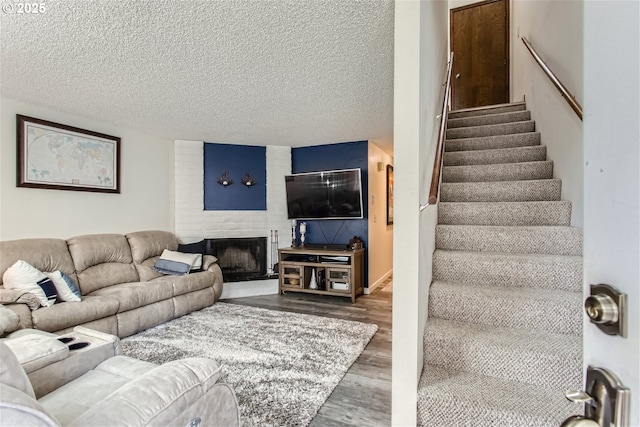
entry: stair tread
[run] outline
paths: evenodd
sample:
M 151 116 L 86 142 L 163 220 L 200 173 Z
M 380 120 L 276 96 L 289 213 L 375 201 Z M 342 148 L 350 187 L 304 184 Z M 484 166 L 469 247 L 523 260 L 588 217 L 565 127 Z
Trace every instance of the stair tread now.
M 579 387 L 581 382 L 582 342 L 582 335 L 561 334 L 544 331 L 512 328 L 429 317 L 424 332 L 424 351 L 425 363 L 457 370 L 476 373 L 533 384 L 546 385 L 555 389 Z
M 433 254 L 446 254 L 457 257 L 473 257 L 491 259 L 495 259 L 499 258 L 502 259 L 525 260 L 536 260 L 540 261 L 551 260 L 559 261 L 566 260 L 582 260 L 582 256 L 570 255 L 538 254 L 535 253 L 531 254 L 527 253 L 523 254 L 519 253 L 497 252 L 462 251 L 450 250 L 436 249 Z
M 440 200 L 444 202 L 467 202 L 514 201 L 559 201 L 561 197 L 562 180 L 550 178 L 551 179 L 537 179 L 506 181 L 476 181 L 454 182 L 443 182 L 441 185 L 441 196 Z
M 571 204 L 571 202 L 563 200 L 558 201 L 529 201 L 507 202 L 442 202 L 442 204 L 449 205 L 510 205 L 517 205 L 515 204 L 524 205 L 564 205 Z
M 533 180 L 548 179 L 553 178 L 553 162 L 547 160 L 543 161 L 537 161 L 480 165 L 446 166 L 442 167 L 442 182 L 480 182 L 503 181 Z
M 522 101 L 520 102 L 499 104 L 487 106 L 466 108 L 464 109 L 453 110 L 448 113 L 450 118 L 467 117 L 472 117 L 480 115 L 492 114 L 496 111 L 521 111 L 526 109 L 526 103 Z
M 512 288 L 441 281 L 433 281 L 430 288 L 429 313 L 430 317 L 489 325 L 521 329 L 540 330 L 564 334 L 580 335 L 582 331 L 582 292 L 575 292 L 551 289 L 525 288 Z
M 565 399 L 562 391 L 547 389 L 543 387 L 471 373 L 449 371 L 435 366 L 425 365 L 418 385 L 418 414 L 420 424 L 426 426 L 437 426 L 452 425 L 452 419 L 458 427 L 466 426 L 471 427 L 481 426 L 528 427 L 543 427 L 558 426 L 566 418 L 576 413 L 576 406 Z
M 519 121 L 526 121 L 531 120 L 531 113 L 527 110 L 521 110 L 517 111 L 500 112 L 489 114 L 478 115 L 463 117 L 449 117 L 447 123 L 447 128 L 449 129 L 490 124 L 494 124 L 507 123 Z
M 473 225 L 463 225 L 437 224 L 436 229 L 436 248 L 450 250 L 525 253 L 532 253 L 582 256 L 582 229 L 568 226 L 527 226 Z
M 481 125 L 458 128 L 447 129 L 446 134 L 446 139 L 456 139 L 486 136 L 506 135 L 513 134 L 533 132 L 535 129 L 535 121 L 531 120 L 523 120 L 525 121 L 520 121 L 505 123 Z
M 425 336 L 432 335 L 460 341 L 463 347 L 478 345 L 497 347 L 506 347 L 535 353 L 541 355 L 549 354 L 571 356 L 581 352 L 582 346 L 582 335 L 561 334 L 543 331 L 536 331 L 457 321 L 429 317 L 425 331 Z M 544 341 L 544 345 L 539 344 Z
M 497 293 L 501 296 L 515 299 L 519 299 L 541 301 L 556 301 L 560 300 L 578 302 L 580 305 L 582 301 L 582 293 L 578 292 L 552 289 L 526 288 L 506 288 L 498 286 L 486 285 L 470 285 L 461 283 L 442 281 L 437 280 L 432 282 L 432 287 L 453 289 L 462 294 L 473 295 L 482 294 L 489 297 L 495 297 Z
M 440 202 L 438 209 L 438 223 L 440 224 L 516 226 L 531 226 L 535 225 L 554 226 L 570 226 L 571 202 L 562 201 L 500 201 L 478 202 Z
M 487 164 L 493 164 L 516 163 L 526 161 L 544 161 L 546 158 L 546 145 L 531 145 L 529 146 L 523 146 L 482 150 L 470 150 L 450 151 L 444 153 L 444 166 L 457 166 Z M 511 159 L 525 158 L 528 160 L 511 160 Z M 504 161 L 495 161 L 499 159 Z M 469 162 L 463 164 L 460 162 Z
M 491 149 L 521 147 L 535 146 L 540 145 L 541 140 L 541 136 L 539 132 L 526 132 L 522 133 L 479 137 L 457 138 L 447 138 L 445 142 L 445 152 L 470 151 L 481 151 Z
M 433 280 L 460 282 L 470 284 L 481 284 L 509 287 L 529 287 L 578 291 L 582 290 L 582 257 L 573 255 L 524 254 L 464 251 L 436 249 L 433 254 Z

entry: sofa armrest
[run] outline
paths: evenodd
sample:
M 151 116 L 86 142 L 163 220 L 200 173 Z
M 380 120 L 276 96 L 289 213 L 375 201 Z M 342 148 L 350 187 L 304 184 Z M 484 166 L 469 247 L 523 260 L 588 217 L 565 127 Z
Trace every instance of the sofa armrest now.
M 38 427 L 42 426 L 51 427 L 60 425 L 56 419 L 37 401 L 31 397 L 17 389 L 5 384 L 0 384 L 0 394 L 2 398 L 0 402 L 0 421 L 3 426 L 13 426 L 17 427 L 21 426 Z
M 44 335 L 39 333 L 28 333 L 15 338 L 11 338 L 4 341 L 9 348 L 14 353 L 25 372 L 28 374 L 67 358 L 69 354 L 69 348 L 64 344 L 55 338 L 53 334 Z
M 217 263 L 217 259 L 215 256 L 211 255 L 203 255 L 202 264 L 202 270 L 209 270 L 211 266 Z
M 189 409 L 201 407 L 197 404 L 216 383 L 220 375 L 220 367 L 214 360 L 202 358 L 192 358 L 170 362 L 151 370 L 129 382 L 82 414 L 69 425 L 76 426 L 170 425 L 179 415 L 192 420 L 200 417 L 199 413 L 189 413 Z

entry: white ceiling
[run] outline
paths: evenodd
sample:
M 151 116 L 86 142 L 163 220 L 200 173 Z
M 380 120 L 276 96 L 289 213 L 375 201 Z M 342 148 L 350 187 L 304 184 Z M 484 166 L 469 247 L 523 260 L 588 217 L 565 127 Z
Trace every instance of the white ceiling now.
M 1 92 L 3 96 L 167 138 L 258 145 L 270 144 L 296 146 L 370 139 L 390 153 L 392 146 L 393 108 L 393 0 L 155 0 L 151 1 L 129 0 L 45 0 L 45 14 L 1 13 Z

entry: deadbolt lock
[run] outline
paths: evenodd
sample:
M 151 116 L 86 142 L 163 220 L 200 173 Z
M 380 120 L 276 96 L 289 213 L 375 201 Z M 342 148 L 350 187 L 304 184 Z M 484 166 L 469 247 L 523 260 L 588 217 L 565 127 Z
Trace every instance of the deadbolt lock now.
M 622 293 L 612 286 L 605 284 L 599 284 L 595 285 L 591 285 L 591 293 L 584 303 L 586 314 L 590 318 L 591 322 L 608 335 L 619 335 L 626 338 L 626 294 Z

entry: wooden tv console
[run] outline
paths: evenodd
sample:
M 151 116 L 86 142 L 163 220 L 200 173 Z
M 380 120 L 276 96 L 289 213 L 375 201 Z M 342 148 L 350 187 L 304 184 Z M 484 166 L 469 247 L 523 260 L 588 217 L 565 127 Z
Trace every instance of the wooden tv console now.
M 316 249 L 304 247 L 279 249 L 279 293 L 292 292 L 301 292 L 325 295 L 343 296 L 350 297 L 354 303 L 356 296 L 363 293 L 364 269 L 364 249 L 342 249 L 338 250 L 332 249 Z M 311 276 L 315 276 L 316 289 Z

